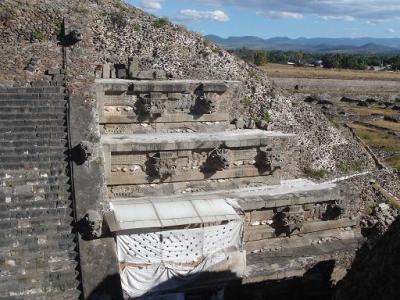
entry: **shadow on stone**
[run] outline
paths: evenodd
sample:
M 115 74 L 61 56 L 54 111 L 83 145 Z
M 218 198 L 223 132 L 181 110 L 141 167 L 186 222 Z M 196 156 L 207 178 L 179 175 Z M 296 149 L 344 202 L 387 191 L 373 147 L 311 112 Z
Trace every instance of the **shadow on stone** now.
M 251 300 L 300 300 L 304 299 L 311 300 L 325 300 L 330 299 L 332 292 L 331 274 L 335 266 L 335 260 L 326 260 L 318 263 L 312 268 L 305 273 L 302 277 L 298 277 L 280 280 L 273 280 L 241 286 L 226 290 L 225 297 L 226 300 L 238 300 L 242 299 Z
M 219 300 L 222 298 L 216 298 L 216 294 L 223 289 L 228 289 L 241 285 L 241 279 L 235 273 L 228 271 L 224 271 L 220 272 L 203 272 L 192 275 L 172 278 L 154 287 L 146 293 L 138 298 L 134 299 L 158 299 L 157 296 L 171 294 L 185 293 L 185 299 L 214 299 Z M 93 300 L 109 300 L 132 299 L 127 294 L 123 295 L 119 275 L 115 274 L 116 275 L 109 276 L 89 295 L 88 299 Z M 170 298 L 174 300 L 179 298 Z
M 399 286 L 400 280 L 400 218 L 398 217 L 384 235 L 378 239 L 373 239 L 374 244 L 371 247 L 371 243 L 365 243 L 362 248 L 358 251 L 355 259 L 348 273 L 337 285 L 335 294 L 333 300 L 368 300 L 385 300 L 400 299 L 400 290 Z

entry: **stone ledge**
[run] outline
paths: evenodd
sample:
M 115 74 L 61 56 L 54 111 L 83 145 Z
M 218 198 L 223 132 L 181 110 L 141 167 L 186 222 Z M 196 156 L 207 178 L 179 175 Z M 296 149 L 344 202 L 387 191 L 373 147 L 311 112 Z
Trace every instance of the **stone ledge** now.
M 285 134 L 280 132 L 264 131 L 256 129 L 250 129 L 248 130 L 241 130 L 221 132 L 197 133 L 190 133 L 136 134 L 125 134 L 103 135 L 101 141 L 106 150 L 114 152 L 135 151 L 154 151 L 161 150 L 163 151 L 185 149 L 212 149 L 223 145 L 229 148 L 242 147 L 268 146 L 273 140 L 286 140 L 295 136 L 292 134 Z
M 237 200 L 242 209 L 247 210 L 251 210 L 268 207 L 268 208 L 309 203 L 329 201 L 335 200 L 339 198 L 339 192 L 335 184 L 329 184 L 325 183 L 317 184 L 305 179 L 297 179 L 295 180 L 286 180 L 277 185 L 265 185 L 258 187 L 251 187 L 231 189 L 226 189 L 214 191 L 194 193 L 177 194 L 173 195 L 174 199 L 205 199 L 203 200 L 211 199 L 216 197 Z M 292 202 L 287 202 L 286 197 L 291 194 L 301 197 L 303 193 L 311 194 L 316 192 L 325 195 L 330 194 L 326 191 L 332 192 L 328 197 L 315 199 L 303 197 L 302 201 L 290 200 Z M 152 196 L 151 199 L 159 201 L 170 201 L 171 196 Z M 245 203 L 262 202 L 262 206 L 247 208 Z M 120 201 L 129 200 L 133 198 L 116 198 L 111 201 Z M 149 199 L 146 197 L 142 197 L 139 199 L 144 200 Z
M 353 230 L 347 231 L 335 229 L 328 231 L 323 234 L 314 233 L 295 238 L 300 241 L 304 241 L 296 246 L 288 247 L 287 245 L 278 251 L 253 253 L 247 255 L 247 265 L 246 276 L 243 280 L 243 283 L 251 283 L 260 282 L 268 280 L 276 280 L 298 276 L 302 276 L 307 270 L 320 261 L 332 259 L 335 252 L 356 249 L 361 245 L 362 237 L 358 230 Z M 313 238 L 320 238 L 326 236 L 335 237 L 335 240 L 313 245 L 305 243 Z

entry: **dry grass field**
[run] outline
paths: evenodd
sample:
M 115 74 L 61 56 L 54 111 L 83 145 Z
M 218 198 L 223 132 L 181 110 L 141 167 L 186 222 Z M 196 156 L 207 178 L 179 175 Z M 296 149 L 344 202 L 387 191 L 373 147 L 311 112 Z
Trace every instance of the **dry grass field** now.
M 345 109 L 345 110 L 363 117 L 372 115 L 377 114 L 386 116 L 390 116 L 399 115 L 399 113 L 393 110 L 389 109 L 380 108 L 372 107 L 359 107 L 347 105 L 341 105 L 341 107 Z
M 377 120 L 369 122 L 369 124 L 385 129 L 391 130 L 398 131 L 400 132 L 400 123 L 393 122 L 384 120 Z M 400 144 L 400 141 L 399 142 Z
M 359 96 L 362 98 L 378 96 L 381 99 L 388 100 L 390 96 L 393 101 L 400 101 L 400 72 L 366 71 L 335 69 L 327 69 L 276 64 L 267 64 L 264 68 L 268 75 L 278 86 L 298 95 L 321 94 L 332 98 L 335 106 L 341 110 L 349 113 L 349 118 L 345 117 L 331 118 L 331 120 L 337 123 L 345 123 L 354 129 L 356 133 L 387 165 L 400 170 L 400 139 L 391 133 L 396 132 L 400 132 L 400 123 L 384 120 L 382 116 L 399 116 L 400 112 L 395 110 L 376 105 L 372 105 L 368 107 L 358 106 L 338 101 L 343 96 Z M 359 121 L 354 123 L 351 115 L 356 115 Z
M 304 78 L 325 79 L 364 80 L 377 80 L 400 81 L 400 72 L 373 71 L 359 70 L 333 69 L 328 69 L 308 67 L 299 67 L 291 65 L 286 65 L 269 63 L 262 68 L 267 72 L 270 77 L 293 78 Z
M 400 143 L 399 139 L 392 135 L 385 133 L 378 129 L 371 128 L 360 124 L 351 124 L 347 124 L 355 130 L 357 135 L 368 145 L 374 150 L 381 151 L 392 154 L 385 158 L 385 162 L 392 167 L 396 169 L 400 170 Z

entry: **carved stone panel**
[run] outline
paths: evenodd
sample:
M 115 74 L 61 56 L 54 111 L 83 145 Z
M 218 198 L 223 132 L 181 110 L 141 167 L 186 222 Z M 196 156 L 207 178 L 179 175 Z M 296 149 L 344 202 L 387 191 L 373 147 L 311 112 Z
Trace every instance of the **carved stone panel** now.
M 267 143 L 270 150 L 278 152 L 282 151 L 291 135 L 281 134 L 273 134 L 259 130 L 247 130 L 243 132 L 236 131 L 213 133 L 174 133 L 146 135 L 147 134 L 116 135 L 106 136 L 102 139 L 105 158 L 106 181 L 108 185 L 149 184 L 154 184 L 168 182 L 179 182 L 202 181 L 208 179 L 223 179 L 264 176 L 275 174 L 275 170 L 258 168 L 257 157 Z
M 203 127 L 207 127 L 205 123 L 210 122 L 217 122 L 226 124 L 225 129 L 229 126 L 229 122 L 228 105 L 232 102 L 232 98 L 237 94 L 240 84 L 236 82 L 213 81 L 208 84 L 205 84 L 199 81 L 174 81 L 170 80 L 158 81 L 140 81 L 126 80 L 110 83 L 103 80 L 98 80 L 96 85 L 97 93 L 97 101 L 100 123 L 103 124 L 136 124 L 140 123 L 153 124 L 180 124 L 180 126 L 190 123 L 200 123 Z
M 165 103 L 167 98 L 163 96 L 165 95 L 160 94 L 151 93 L 147 94 L 140 94 L 136 106 L 138 114 L 144 116 L 149 116 L 150 118 L 157 117 L 161 116 L 165 111 L 166 109 L 166 105 Z
M 257 165 L 262 169 L 267 169 L 270 171 L 274 171 L 274 170 L 282 167 L 283 163 L 283 157 L 281 153 L 281 151 L 267 147 L 264 147 L 260 149 L 257 159 Z
M 152 176 L 156 176 L 162 178 L 170 177 L 171 176 L 176 175 L 177 162 L 178 158 L 176 152 L 159 152 L 149 158 L 149 167 L 148 165 L 149 172 Z
M 300 231 L 305 221 L 304 211 L 301 206 L 289 206 L 291 207 L 279 208 L 277 209 L 277 213 L 275 217 L 276 229 L 277 233 L 285 233 L 288 235 L 292 234 L 295 230 Z
M 215 149 L 209 152 L 207 159 L 205 163 L 204 170 L 212 172 L 224 170 L 229 168 L 231 163 L 231 152 L 229 149 L 221 148 L 215 148 Z

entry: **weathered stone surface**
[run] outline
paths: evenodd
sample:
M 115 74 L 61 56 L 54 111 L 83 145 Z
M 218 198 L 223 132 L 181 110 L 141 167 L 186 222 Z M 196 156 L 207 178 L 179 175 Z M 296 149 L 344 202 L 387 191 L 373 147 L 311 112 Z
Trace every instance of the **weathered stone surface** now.
M 2 249 L 0 286 L 0 296 L 6 298 L 37 299 L 49 296 L 54 299 L 65 297 L 76 300 L 79 296 L 76 268 L 75 235 L 72 231 L 72 205 L 66 158 L 67 128 L 65 123 L 67 102 L 61 88 L 48 87 L 48 82 L 35 81 L 30 88 L 6 88 L 0 91 L 0 114 L 7 114 L 7 117 L 1 117 L 0 128 L 0 225 L 0 245 Z
M 132 57 L 128 59 L 128 75 L 130 79 L 136 78 L 140 71 L 139 66 L 139 59 L 136 57 Z
M 229 115 L 226 110 L 227 105 L 230 103 L 240 85 L 238 82 L 224 82 L 216 81 L 216 84 L 222 84 L 230 88 L 224 93 L 209 92 L 205 93 L 201 90 L 202 82 L 191 80 L 180 81 L 168 80 L 156 81 L 101 80 L 97 80 L 97 96 L 99 100 L 97 106 L 100 116 L 100 122 L 104 124 L 110 123 L 115 124 L 147 124 L 143 126 L 150 126 L 154 123 L 162 124 L 171 128 L 175 127 L 177 128 L 187 126 L 194 128 L 198 127 L 205 131 L 214 124 L 210 123 L 223 123 L 224 129 L 227 129 L 229 125 Z M 164 126 L 158 126 L 159 130 L 163 130 Z M 211 85 L 214 81 L 209 81 Z M 127 128 L 125 125 L 121 128 Z
M 104 64 L 102 67 L 102 78 L 106 79 L 110 78 L 111 74 L 111 65 L 109 64 Z
M 181 134 L 177 133 L 144 135 L 143 134 L 107 135 L 101 137 L 102 147 L 106 147 L 106 151 L 116 152 L 131 151 L 148 151 L 161 150 L 165 151 L 172 150 L 207 149 L 213 149 L 223 145 L 229 148 L 235 148 L 256 147 L 269 145 L 275 141 L 283 143 L 287 142 L 295 136 L 291 134 L 286 134 L 279 132 L 255 130 L 231 131 L 208 133 L 189 133 Z

